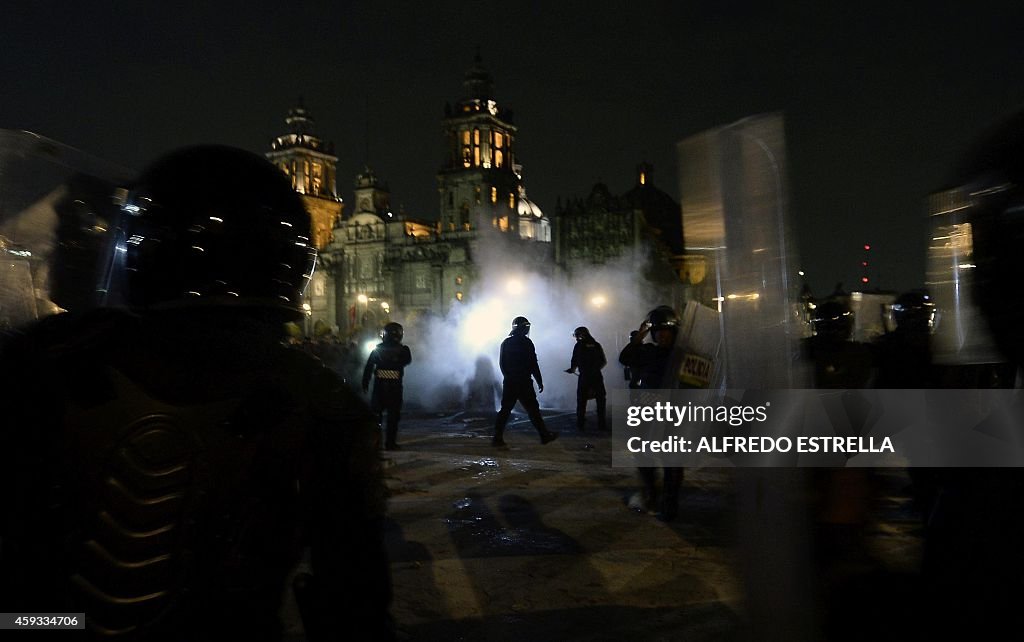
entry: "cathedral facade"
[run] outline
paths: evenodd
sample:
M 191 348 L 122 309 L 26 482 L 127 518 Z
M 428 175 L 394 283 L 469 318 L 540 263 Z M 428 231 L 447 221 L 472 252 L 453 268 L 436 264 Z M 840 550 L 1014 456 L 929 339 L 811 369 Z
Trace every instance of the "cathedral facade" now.
M 481 279 L 481 256 L 497 247 L 527 265 L 567 274 L 626 255 L 642 270 L 646 269 L 652 250 L 666 275 L 682 247 L 679 205 L 652 185 L 650 166 L 638 167 L 637 188 L 616 198 L 596 187 L 586 200 L 570 201 L 550 218 L 527 197 L 522 165 L 517 155 L 517 130 L 512 112 L 494 100 L 492 78 L 477 56 L 463 83 L 463 96 L 444 110 L 445 161 L 437 173 L 439 201 L 436 220 L 417 220 L 391 209 L 389 188 L 368 166 L 356 177 L 354 206 L 349 213 L 337 192 L 333 147 L 314 135 L 312 118 L 301 105 L 291 110 L 286 120 L 290 132 L 274 139 L 267 157 L 289 175 L 311 212 L 319 261 L 307 292 L 306 335 L 338 334 L 345 337 L 371 334 L 393 318 L 407 324 L 425 316 L 444 316 L 454 307 L 470 302 Z

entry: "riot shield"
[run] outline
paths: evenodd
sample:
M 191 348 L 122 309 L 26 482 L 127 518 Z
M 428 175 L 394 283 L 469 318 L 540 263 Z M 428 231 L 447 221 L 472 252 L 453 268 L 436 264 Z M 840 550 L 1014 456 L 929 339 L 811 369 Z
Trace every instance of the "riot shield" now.
M 0 130 L 0 269 L 0 331 L 8 331 L 42 316 L 66 309 L 85 307 L 94 303 L 102 272 L 101 258 L 107 253 L 111 226 L 116 214 L 117 189 L 130 174 L 128 170 L 37 134 L 24 131 Z
M 704 264 L 705 283 L 699 288 L 698 302 L 720 310 L 724 385 L 731 388 L 800 388 L 806 383 L 806 373 L 797 360 L 798 341 L 803 331 L 797 315 L 796 245 L 787 223 L 787 186 L 783 122 L 781 114 L 767 114 L 749 118 L 690 137 L 678 144 L 683 223 L 688 259 Z

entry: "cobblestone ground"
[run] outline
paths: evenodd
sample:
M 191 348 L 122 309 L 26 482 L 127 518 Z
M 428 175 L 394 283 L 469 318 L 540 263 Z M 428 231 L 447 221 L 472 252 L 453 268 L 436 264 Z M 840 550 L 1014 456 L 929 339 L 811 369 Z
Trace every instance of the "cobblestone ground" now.
M 387 539 L 395 589 L 394 614 L 403 640 L 715 640 L 762 637 L 748 633 L 744 611 L 744 585 L 737 572 L 736 486 L 733 469 L 687 470 L 678 520 L 666 526 L 651 516 L 627 510 L 626 500 L 636 489 L 635 472 L 610 467 L 610 435 L 575 431 L 573 415 L 549 412 L 549 427 L 562 432 L 559 441 L 542 447 L 533 428 L 520 416 L 507 430 L 508 451 L 490 447 L 491 418 L 459 416 L 403 419 L 400 435 L 403 451 L 387 454 L 387 480 L 391 493 Z M 869 528 L 867 542 L 874 573 L 884 572 L 886 578 L 910 576 L 917 570 L 920 545 L 901 470 L 881 474 L 875 522 Z M 902 584 L 873 579 L 866 589 L 876 596 L 881 583 L 893 590 Z

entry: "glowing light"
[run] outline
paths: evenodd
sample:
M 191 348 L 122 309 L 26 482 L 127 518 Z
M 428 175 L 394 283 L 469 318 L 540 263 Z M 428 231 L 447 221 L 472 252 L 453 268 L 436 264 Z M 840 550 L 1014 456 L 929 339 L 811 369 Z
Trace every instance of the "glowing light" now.
M 521 294 L 524 290 L 522 282 L 514 279 L 509 281 L 506 286 L 506 290 L 509 294 L 516 295 Z
M 209 220 L 220 223 L 223 223 L 223 219 L 219 217 L 213 216 L 209 216 Z
M 311 311 L 311 305 L 307 303 L 303 303 L 301 307 L 304 311 L 309 312 Z
M 127 204 L 122 208 L 126 211 L 132 214 L 138 214 L 141 209 L 138 205 L 132 204 Z
M 592 305 L 599 308 L 604 306 L 607 302 L 606 296 L 601 295 L 594 295 L 590 301 Z
M 359 294 L 357 297 L 358 302 L 361 303 L 366 304 L 368 301 L 368 297 L 364 294 Z
M 871 246 L 867 244 L 864 245 L 864 250 L 867 251 L 869 251 L 871 248 Z
M 487 349 L 495 349 L 508 333 L 509 321 L 513 316 L 506 308 L 502 301 L 492 300 L 478 303 L 468 306 L 460 324 L 459 336 L 465 346 L 475 352 Z
M 363 344 L 363 350 L 364 354 L 368 356 L 376 347 L 376 343 L 373 339 L 368 341 Z
M 801 276 L 805 276 L 805 272 L 801 270 L 799 272 L 798 270 L 798 275 Z
M 293 226 L 290 222 L 284 221 L 280 221 L 280 224 L 289 227 L 293 227 Z M 213 219 L 213 217 L 210 218 Z

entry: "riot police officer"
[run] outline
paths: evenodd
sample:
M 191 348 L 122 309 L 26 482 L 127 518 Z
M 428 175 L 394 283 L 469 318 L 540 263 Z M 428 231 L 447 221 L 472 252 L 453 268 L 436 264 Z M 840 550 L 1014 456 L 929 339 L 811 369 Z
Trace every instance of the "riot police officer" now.
M 594 339 L 586 327 L 580 326 L 574 330 L 573 335 L 576 341 L 571 358 L 571 366 L 564 372 L 573 373 L 579 369 L 579 379 L 577 389 L 577 427 L 580 431 L 584 430 L 586 407 L 589 399 L 596 399 L 599 430 L 606 430 L 606 392 L 601 371 L 607 363 L 601 344 Z
M 295 586 L 309 641 L 335 636 L 340 627 L 372 638 L 393 639 L 389 618 L 390 578 L 382 540 L 384 490 L 373 445 L 374 419 L 369 409 L 330 372 L 305 354 L 282 346 L 284 322 L 302 317 L 302 294 L 316 261 L 307 211 L 283 174 L 261 157 L 229 147 L 201 146 L 172 153 L 150 167 L 124 197 L 98 288 L 107 295 L 103 307 L 47 317 L 6 347 L 0 379 L 0 405 L 6 414 L 0 429 L 0 602 L 9 611 L 84 613 L 91 636 L 155 640 L 278 640 L 283 632 L 278 616 L 286 578 L 308 544 L 313 574 Z M 67 296 L 51 294 L 58 305 Z
M 854 325 L 854 313 L 843 298 L 832 298 L 818 305 L 812 320 L 815 335 L 803 340 L 803 348 L 814 365 L 814 380 L 816 388 L 864 388 L 873 377 L 873 361 L 870 348 L 865 344 L 851 341 Z
M 499 367 L 503 377 L 501 406 L 497 415 L 492 445 L 499 447 L 506 447 L 503 435 L 510 414 L 517 401 L 522 404 L 539 435 L 543 445 L 557 439 L 559 433 L 548 430 L 541 415 L 533 383 L 535 379 L 540 393 L 544 391 L 543 381 L 537 360 L 535 346 L 528 336 L 531 325 L 527 318 L 520 316 L 513 319 L 510 335 L 500 344 Z
M 1018 508 L 1024 496 L 1024 477 L 1019 468 L 945 468 L 926 471 L 936 485 L 933 505 L 928 507 L 923 566 L 929 607 L 926 616 L 932 638 L 967 633 L 974 637 L 991 637 L 1015 625 L 1019 619 L 1020 599 L 1024 586 L 1024 515 Z M 932 368 L 947 371 L 936 375 L 941 387 L 1010 387 L 1024 360 L 1024 279 L 1024 264 L 1020 252 L 1024 236 L 1024 112 L 1019 112 L 980 140 L 956 169 L 942 196 L 952 206 L 932 218 L 948 229 L 956 229 L 967 239 L 962 250 L 972 263 L 966 282 L 998 349 L 1009 363 L 1009 373 L 1002 364 L 961 362 L 952 366 L 945 364 Z M 937 303 L 953 306 L 940 311 L 951 319 L 963 293 L 951 289 L 942 294 L 940 282 Z
M 679 330 L 679 317 L 670 306 L 659 306 L 648 314 L 629 344 L 620 352 L 619 361 L 639 377 L 639 389 L 664 389 L 678 387 L 678 378 L 674 367 L 677 337 Z M 662 478 L 662 493 L 657 492 L 657 469 L 653 467 L 640 467 L 638 471 L 642 484 L 641 495 L 630 502 L 631 507 L 655 512 L 661 521 L 671 521 L 677 516 L 679 493 L 683 478 L 683 468 L 664 466 Z M 652 344 L 643 342 L 649 334 L 653 340 Z
M 371 399 L 371 407 L 378 415 L 379 420 L 383 420 L 383 413 L 387 413 L 385 450 L 399 450 L 400 446 L 397 442 L 397 433 L 403 399 L 403 385 L 404 369 L 411 361 L 411 352 L 408 346 L 402 345 L 404 329 L 400 323 L 391 322 L 385 325 L 381 333 L 381 342 L 374 349 L 369 356 L 363 370 L 362 387 L 365 394 L 373 378 L 373 393 Z

